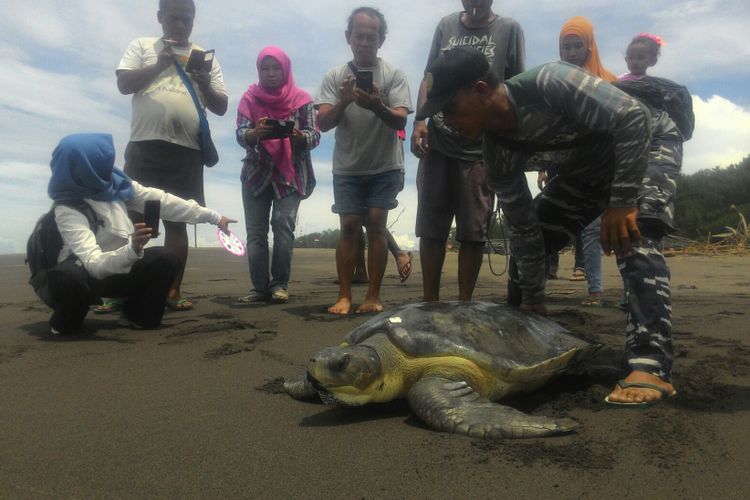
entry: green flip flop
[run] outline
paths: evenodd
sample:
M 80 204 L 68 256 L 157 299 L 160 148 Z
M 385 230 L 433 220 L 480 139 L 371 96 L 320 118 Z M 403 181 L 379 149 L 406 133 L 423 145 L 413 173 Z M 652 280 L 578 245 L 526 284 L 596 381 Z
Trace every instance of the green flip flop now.
M 124 299 L 114 298 L 110 298 L 105 300 L 104 300 L 102 304 L 97 306 L 92 309 L 95 314 L 105 314 L 117 312 L 121 310 L 124 303 Z
M 643 408 L 652 406 L 676 395 L 678 391 L 674 390 L 671 392 L 664 388 L 656 385 L 643 382 L 626 382 L 624 379 L 617 382 L 618 386 L 622 389 L 631 388 L 640 388 L 656 390 L 661 394 L 661 398 L 657 400 L 648 402 L 619 402 L 610 400 L 608 395 L 604 400 L 609 405 L 634 408 Z

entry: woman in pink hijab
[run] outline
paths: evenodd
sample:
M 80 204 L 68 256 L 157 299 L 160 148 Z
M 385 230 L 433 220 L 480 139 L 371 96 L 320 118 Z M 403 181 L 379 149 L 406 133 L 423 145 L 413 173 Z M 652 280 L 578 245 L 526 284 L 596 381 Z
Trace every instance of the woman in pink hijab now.
M 309 151 L 318 145 L 320 138 L 311 96 L 294 84 L 289 57 L 279 47 L 269 46 L 259 52 L 256 63 L 259 77 L 258 83 L 250 85 L 242 97 L 238 109 L 236 138 L 238 142 L 246 151 L 241 176 L 247 235 L 248 258 L 252 288 L 249 295 L 240 298 L 240 302 L 285 302 L 289 299 L 287 289 L 290 276 L 296 215 L 300 202 L 311 194 L 316 183 Z M 269 256 L 268 239 L 269 219 L 273 234 L 273 249 L 269 274 Z

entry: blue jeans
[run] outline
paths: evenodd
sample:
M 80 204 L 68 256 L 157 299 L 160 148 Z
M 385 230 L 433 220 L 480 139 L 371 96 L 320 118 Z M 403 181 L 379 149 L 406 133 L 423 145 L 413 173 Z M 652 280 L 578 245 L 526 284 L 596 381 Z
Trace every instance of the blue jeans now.
M 583 243 L 581 233 L 578 233 L 574 240 L 574 269 L 585 269 L 585 263 L 583 247 Z
M 581 231 L 581 236 L 583 251 L 584 265 L 589 293 L 603 293 L 602 269 L 601 258 L 602 251 L 600 235 L 601 223 L 601 216 L 599 216 Z
M 257 196 L 253 196 L 243 183 L 242 195 L 246 222 L 248 263 L 253 289 L 259 293 L 267 294 L 276 289 L 287 289 L 290 277 L 296 216 L 301 199 L 298 193 L 293 193 L 281 199 L 275 199 L 273 188 L 270 186 Z M 269 218 L 273 236 L 273 245 L 270 272 L 269 276 L 269 248 L 268 244 Z

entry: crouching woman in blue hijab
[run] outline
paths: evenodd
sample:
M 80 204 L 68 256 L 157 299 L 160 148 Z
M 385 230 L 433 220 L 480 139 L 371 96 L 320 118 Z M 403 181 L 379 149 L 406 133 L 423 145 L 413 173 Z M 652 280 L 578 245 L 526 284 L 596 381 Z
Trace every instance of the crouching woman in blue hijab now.
M 111 134 L 76 134 L 63 138 L 52 154 L 51 167 L 52 173 L 47 192 L 55 203 L 55 220 L 63 241 L 56 265 L 47 275 L 50 299 L 54 311 L 49 323 L 53 334 L 71 334 L 79 330 L 91 304 L 101 303 L 101 297 L 126 297 L 120 323 L 124 326 L 149 329 L 158 327 L 161 322 L 169 289 L 181 267 L 179 259 L 163 247 L 144 248 L 153 231 L 143 223 L 133 225 L 128 216 L 128 209 L 143 214 L 145 200 L 160 200 L 162 219 L 178 222 L 215 224 L 226 231 L 231 220 L 215 211 L 202 207 L 193 200 L 187 201 L 154 188 L 147 188 L 132 180 L 114 165 L 115 153 Z M 80 208 L 84 202 L 96 216 L 96 224 L 93 228 L 88 217 Z

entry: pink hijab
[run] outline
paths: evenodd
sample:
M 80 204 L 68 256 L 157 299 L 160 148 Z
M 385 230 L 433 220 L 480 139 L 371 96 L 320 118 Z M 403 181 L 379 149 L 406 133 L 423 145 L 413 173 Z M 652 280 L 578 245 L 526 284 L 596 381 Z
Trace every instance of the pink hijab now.
M 259 74 L 262 61 L 267 57 L 272 57 L 282 66 L 282 84 L 279 88 L 272 90 L 264 88 L 260 83 L 251 85 L 243 95 L 238 107 L 238 113 L 249 118 L 255 123 L 262 118 L 287 119 L 299 108 L 313 101 L 309 94 L 295 85 L 291 69 L 291 61 L 281 48 L 274 46 L 268 46 L 261 50 L 257 57 L 256 64 Z M 291 138 L 262 140 L 262 145 L 271 156 L 277 169 L 290 184 L 295 176 L 292 153 Z

